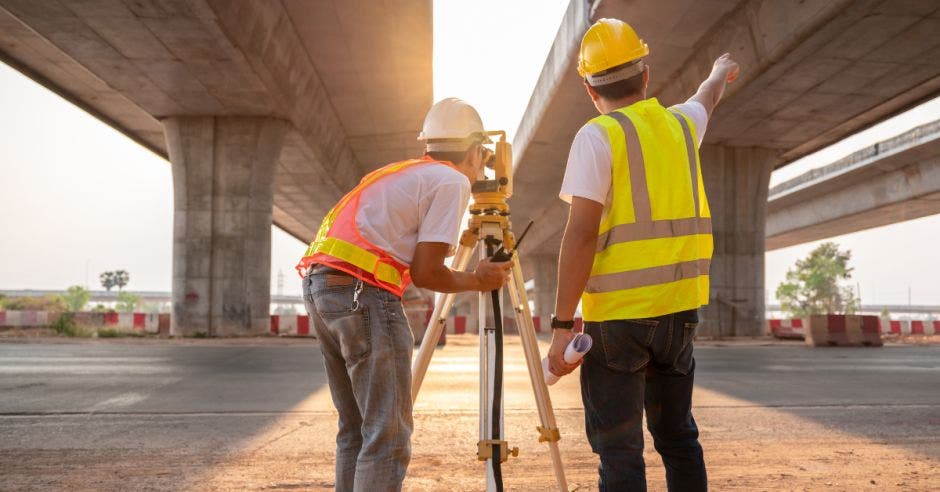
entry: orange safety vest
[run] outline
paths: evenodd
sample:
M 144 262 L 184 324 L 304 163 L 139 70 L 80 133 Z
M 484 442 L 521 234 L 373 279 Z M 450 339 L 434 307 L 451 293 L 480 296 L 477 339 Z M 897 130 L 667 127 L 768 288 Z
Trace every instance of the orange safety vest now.
M 316 264 L 324 265 L 347 273 L 365 282 L 388 291 L 400 297 L 411 281 L 408 265 L 399 261 L 364 238 L 360 233 L 356 224 L 356 218 L 360 199 L 363 191 L 384 177 L 421 165 L 440 164 L 454 167 L 450 162 L 436 161 L 427 156 L 389 164 L 366 175 L 357 186 L 344 196 L 333 208 L 323 220 L 315 238 L 296 267 L 301 276 L 311 267 Z

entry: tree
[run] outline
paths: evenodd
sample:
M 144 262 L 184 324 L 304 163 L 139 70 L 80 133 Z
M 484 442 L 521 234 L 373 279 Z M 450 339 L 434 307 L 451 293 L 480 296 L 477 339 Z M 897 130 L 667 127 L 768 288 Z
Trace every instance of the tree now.
M 119 292 L 117 298 L 118 300 L 115 307 L 115 311 L 124 313 L 129 312 L 134 312 L 140 301 L 140 297 L 129 293 Z
M 75 312 L 83 310 L 85 306 L 90 300 L 91 296 L 87 289 L 78 285 L 70 286 L 63 297 L 67 308 L 69 312 Z
M 108 291 L 115 286 L 121 290 L 129 283 L 129 273 L 125 270 L 116 270 L 114 271 L 107 271 L 100 274 L 100 280 L 103 287 Z
M 108 291 L 116 285 L 114 276 L 114 272 L 110 271 L 107 271 L 100 274 L 99 278 L 101 283 L 104 288 Z
M 847 266 L 851 256 L 851 250 L 840 251 L 835 243 L 827 242 L 814 249 L 805 259 L 797 260 L 794 268 L 788 269 L 785 282 L 781 283 L 776 290 L 776 295 L 780 302 L 783 310 L 798 318 L 816 314 L 852 314 L 858 309 L 858 301 L 851 287 L 838 285 L 840 281 L 850 279 L 853 269 Z
M 121 290 L 128 284 L 129 280 L 129 273 L 125 270 L 118 270 L 113 272 L 114 276 L 114 284 Z

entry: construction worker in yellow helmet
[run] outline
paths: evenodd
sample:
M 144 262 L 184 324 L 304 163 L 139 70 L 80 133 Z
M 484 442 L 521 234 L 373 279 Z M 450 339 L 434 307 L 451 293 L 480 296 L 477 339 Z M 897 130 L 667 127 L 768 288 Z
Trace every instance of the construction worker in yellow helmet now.
M 410 438 L 412 431 L 411 363 L 414 339 L 401 305 L 401 296 L 409 284 L 439 292 L 488 291 L 500 288 L 508 279 L 511 262 L 495 263 L 482 259 L 473 273 L 452 271 L 443 262 L 456 248 L 462 218 L 470 199 L 471 183 L 481 178 L 488 151 L 483 146 L 488 140 L 478 111 L 462 100 L 450 97 L 431 106 L 418 139 L 425 144 L 426 155 L 389 164 L 369 174 L 330 210 L 297 267 L 303 278 L 304 299 L 309 315 L 319 317 L 324 323 L 313 323 L 324 359 L 332 399 L 339 413 L 335 490 L 340 491 L 399 491 L 410 459 Z
M 559 197 L 572 204 L 560 251 L 558 285 L 549 360 L 550 372 L 562 376 L 579 365 L 566 363 L 562 353 L 572 337 L 573 318 L 580 299 L 585 330 L 596 343 L 580 364 L 587 438 L 598 457 L 600 491 L 646 491 L 642 422 L 645 408 L 648 428 L 665 465 L 668 490 L 690 492 L 708 489 L 703 453 L 690 407 L 695 365 L 692 342 L 698 320 L 697 309 L 708 302 L 709 266 L 713 248 L 711 216 L 702 180 L 698 151 L 709 119 L 726 86 L 737 77 L 739 66 L 727 53 L 715 61 L 710 74 L 688 101 L 668 108 L 646 95 L 651 70 L 646 60 L 651 50 L 627 23 L 614 19 L 600 19 L 589 28 L 582 40 L 578 66 L 586 91 L 601 115 L 587 122 L 574 137 Z

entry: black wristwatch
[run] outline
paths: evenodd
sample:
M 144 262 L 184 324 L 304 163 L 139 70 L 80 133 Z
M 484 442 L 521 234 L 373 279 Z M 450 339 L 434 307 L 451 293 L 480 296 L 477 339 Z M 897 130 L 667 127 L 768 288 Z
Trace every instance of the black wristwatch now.
M 551 329 L 573 329 L 575 324 L 575 320 L 563 321 L 559 320 L 553 315 L 551 318 Z

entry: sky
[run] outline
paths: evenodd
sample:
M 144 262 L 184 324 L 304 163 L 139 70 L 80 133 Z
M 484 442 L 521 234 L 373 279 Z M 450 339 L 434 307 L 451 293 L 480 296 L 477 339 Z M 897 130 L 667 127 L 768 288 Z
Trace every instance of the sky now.
M 171 283 L 173 196 L 169 163 L 5 65 L 0 63 L 0 248 L 0 289 L 64 289 L 73 284 L 100 288 L 97 276 L 105 270 L 124 269 L 131 273 L 130 290 L 169 291 Z M 437 0 L 434 7 L 434 98 L 457 96 L 477 107 L 488 129 L 505 129 L 512 140 L 567 5 L 567 0 L 476 1 Z M 922 304 L 940 304 L 940 262 L 935 258 L 936 244 L 940 243 L 940 215 L 828 239 L 853 252 L 854 277 L 849 284 L 857 285 L 864 303 L 907 303 Z M 774 172 L 772 185 L 813 168 L 825 165 L 858 149 L 902 132 L 940 115 L 940 100 L 936 100 Z M 306 245 L 272 226 L 272 292 L 299 296 L 300 286 L 293 268 Z M 766 287 L 771 293 L 783 279 L 787 268 L 820 243 L 816 242 L 769 252 L 766 257 Z M 283 273 L 283 288 L 278 287 L 278 273 Z

